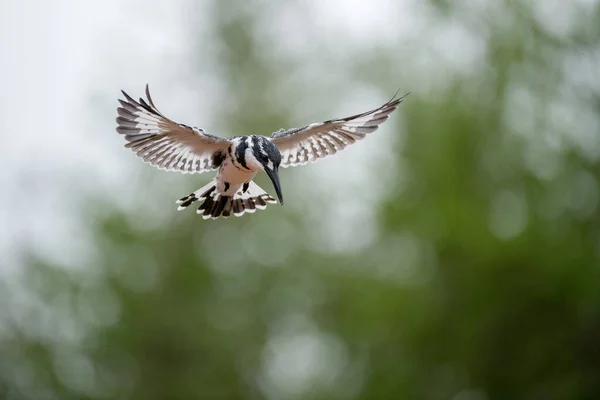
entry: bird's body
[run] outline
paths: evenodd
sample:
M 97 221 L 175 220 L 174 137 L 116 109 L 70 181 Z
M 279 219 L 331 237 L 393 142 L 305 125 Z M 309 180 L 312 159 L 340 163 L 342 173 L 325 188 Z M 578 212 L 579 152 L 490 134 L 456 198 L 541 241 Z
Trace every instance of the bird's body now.
M 371 111 L 345 118 L 326 121 L 288 130 L 279 130 L 270 137 L 255 135 L 231 137 L 227 139 L 208 134 L 201 129 L 176 123 L 162 115 L 154 105 L 146 85 L 147 102 L 141 99 L 137 102 L 124 92 L 125 100 L 119 100 L 121 105 L 118 109 L 117 130 L 128 141 L 126 145 L 145 161 L 160 168 L 185 173 L 201 173 L 217 169 L 217 175 L 211 182 L 194 192 L 178 200 L 179 209 L 184 209 L 197 201 L 202 201 L 197 211 L 206 219 L 210 218 L 227 217 L 231 215 L 240 216 L 244 213 L 266 208 L 267 203 L 277 203 L 274 199 L 252 181 L 258 172 L 265 171 L 272 181 L 280 203 L 283 204 L 278 172 L 279 167 L 301 165 L 333 154 L 376 130 L 379 124 L 383 123 L 406 96 L 394 98 L 382 106 Z
M 220 166 L 216 177 L 217 191 L 222 194 L 227 195 L 232 195 L 240 189 L 244 183 L 251 181 L 260 170 L 258 169 L 251 169 L 246 162 L 246 153 L 239 154 L 243 159 L 238 159 L 236 155 L 238 149 L 241 149 L 241 142 L 246 143 L 252 139 L 248 136 L 235 138 L 232 142 Z
M 266 168 L 274 169 L 273 160 L 269 157 L 267 149 L 279 153 L 277 149 L 270 143 L 269 139 L 263 136 L 252 135 L 231 138 L 223 154 L 215 179 L 205 186 L 178 201 L 180 210 L 186 208 L 196 201 L 204 200 L 198 211 L 208 218 L 215 218 L 219 216 L 241 215 L 245 212 L 253 212 L 257 209 L 265 209 L 268 203 L 276 203 L 275 199 L 270 196 L 252 181 L 256 174 Z M 260 161 L 260 157 L 268 159 L 264 167 Z M 281 194 L 278 188 L 278 195 L 281 201 Z

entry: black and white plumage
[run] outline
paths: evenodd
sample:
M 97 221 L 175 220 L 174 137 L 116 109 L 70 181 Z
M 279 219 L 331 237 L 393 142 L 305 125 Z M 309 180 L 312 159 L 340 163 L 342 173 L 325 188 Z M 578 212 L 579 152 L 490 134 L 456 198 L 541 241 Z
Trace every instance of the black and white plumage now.
M 206 133 L 202 129 L 177 123 L 164 116 L 155 106 L 146 85 L 147 101 L 141 98 L 137 102 L 123 91 L 125 100 L 118 99 L 121 106 L 117 108 L 117 132 L 123 135 L 127 142 L 125 146 L 133 151 L 144 161 L 161 169 L 186 173 L 199 173 L 218 170 L 216 177 L 208 184 L 177 201 L 180 211 L 198 201 L 202 202 L 197 211 L 204 219 L 242 215 L 246 212 L 253 212 L 277 201 L 252 181 L 256 174 L 261 171 L 266 172 L 274 186 L 279 202 L 283 205 L 283 200 L 278 172 L 279 167 L 302 165 L 334 154 L 376 130 L 407 96 L 394 97 L 383 105 L 375 109 L 348 117 L 326 121 L 288 130 L 279 130 L 270 137 L 254 135 L 223 138 Z

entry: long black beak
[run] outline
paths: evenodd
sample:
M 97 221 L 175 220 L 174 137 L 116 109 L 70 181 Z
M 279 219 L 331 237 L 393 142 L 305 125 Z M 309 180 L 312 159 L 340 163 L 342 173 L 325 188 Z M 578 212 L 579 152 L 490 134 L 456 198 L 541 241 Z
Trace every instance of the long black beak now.
M 273 170 L 267 167 L 264 169 L 272 182 L 279 200 L 280 204 L 283 205 L 283 199 L 281 189 L 281 187 L 278 175 L 278 169 L 276 168 Z

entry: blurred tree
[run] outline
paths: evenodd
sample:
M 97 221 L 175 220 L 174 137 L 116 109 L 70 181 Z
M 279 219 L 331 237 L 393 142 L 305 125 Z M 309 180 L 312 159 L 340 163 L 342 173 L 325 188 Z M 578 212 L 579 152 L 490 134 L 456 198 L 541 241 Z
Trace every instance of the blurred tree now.
M 328 208 L 303 195 L 308 172 L 285 172 L 286 207 L 239 219 L 209 223 L 187 214 L 150 227 L 141 227 L 110 204 L 93 204 L 103 210 L 88 228 L 94 235 L 94 250 L 87 267 L 75 272 L 30 254 L 22 289 L 3 287 L 0 338 L 0 395 L 6 398 L 260 399 L 595 399 L 600 397 L 600 215 L 599 210 L 600 90 L 597 72 L 600 7 L 594 2 L 551 3 L 563 12 L 554 16 L 538 2 L 506 1 L 466 3 L 434 0 L 420 4 L 432 27 L 413 48 L 400 39 L 365 48 L 351 42 L 338 52 L 326 40 L 284 53 L 286 36 L 265 28 L 283 8 L 299 6 L 260 1 L 251 6 L 229 1 L 213 2 L 214 15 L 198 17 L 212 22 L 222 69 L 214 73 L 228 85 L 228 102 L 222 106 L 222 132 L 269 132 L 283 126 L 293 126 L 295 107 L 306 101 L 326 119 L 337 98 L 349 82 L 388 88 L 398 83 L 415 92 L 384 129 L 397 130 L 390 175 L 376 203 L 376 232 L 370 236 L 361 229 L 343 235 L 368 244 L 347 252 L 314 244 L 324 239 Z M 334 76 L 329 84 L 311 84 L 298 69 Z M 363 191 L 371 191 L 386 165 L 373 164 Z M 314 190 L 320 203 L 332 203 L 335 194 Z M 366 195 L 352 187 L 345 192 L 369 204 Z M 321 27 L 306 20 L 307 28 L 318 32 Z M 334 230 L 345 230 L 341 220 L 333 222 Z

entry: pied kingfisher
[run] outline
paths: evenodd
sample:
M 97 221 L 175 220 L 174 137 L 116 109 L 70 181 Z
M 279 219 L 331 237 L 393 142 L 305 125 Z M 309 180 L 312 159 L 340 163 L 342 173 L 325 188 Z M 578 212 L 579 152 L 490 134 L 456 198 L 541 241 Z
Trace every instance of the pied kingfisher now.
M 376 109 L 344 118 L 330 120 L 288 130 L 281 129 L 268 137 L 259 135 L 239 136 L 223 138 L 209 134 L 202 129 L 174 122 L 160 113 L 154 104 L 146 84 L 146 101 L 142 98 L 137 102 L 122 90 L 125 100 L 119 99 L 121 107 L 117 108 L 117 132 L 123 135 L 127 142 L 125 147 L 129 148 L 145 161 L 161 169 L 186 173 L 202 173 L 218 169 L 216 177 L 208 184 L 177 201 L 179 211 L 198 201 L 202 201 L 197 211 L 204 219 L 244 215 L 245 211 L 251 213 L 258 209 L 265 209 L 268 203 L 278 203 L 252 180 L 258 172 L 264 171 L 271 179 L 280 204 L 284 204 L 277 168 L 301 165 L 334 154 L 376 130 L 408 95 L 396 98 L 397 94 L 389 101 Z

